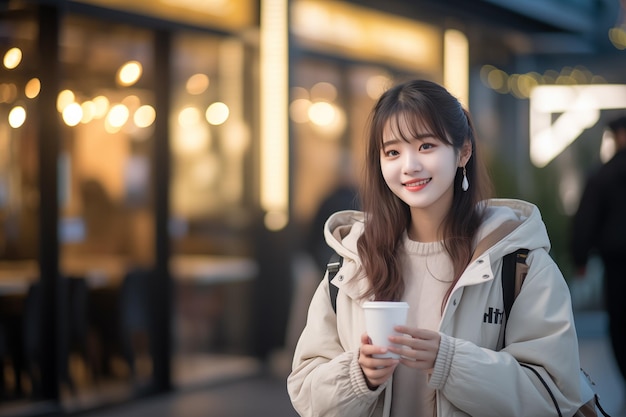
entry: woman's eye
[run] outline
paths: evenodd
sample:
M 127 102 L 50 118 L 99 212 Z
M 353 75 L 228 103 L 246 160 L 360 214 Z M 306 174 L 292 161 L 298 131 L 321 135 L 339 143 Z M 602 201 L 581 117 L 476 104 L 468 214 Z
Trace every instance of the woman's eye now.
M 427 150 L 431 149 L 435 147 L 435 145 L 430 143 L 424 143 L 420 146 L 420 150 Z
M 388 156 L 397 156 L 399 154 L 398 151 L 394 150 L 389 150 L 384 153 Z

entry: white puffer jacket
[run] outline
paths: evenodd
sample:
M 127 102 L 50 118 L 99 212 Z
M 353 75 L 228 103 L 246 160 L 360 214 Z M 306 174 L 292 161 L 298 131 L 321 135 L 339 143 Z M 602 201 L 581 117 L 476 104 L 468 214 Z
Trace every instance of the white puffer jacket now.
M 577 337 L 574 325 L 569 289 L 560 271 L 549 254 L 550 244 L 546 229 L 536 206 L 522 200 L 489 200 L 489 213 L 496 214 L 504 210 L 512 211 L 522 223 L 517 228 L 488 249 L 466 268 L 448 299 L 440 324 L 441 343 L 434 370 L 429 385 L 437 390 L 437 417 L 479 417 L 554 416 L 557 412 L 545 388 L 532 372 L 518 363 L 532 364 L 548 383 L 564 416 L 572 416 L 580 405 L 579 360 Z M 287 382 L 289 395 L 295 408 L 301 416 L 330 417 L 385 416 L 393 413 L 390 391 L 392 379 L 374 391 L 368 388 L 357 360 L 364 323 L 361 295 L 367 287 L 367 280 L 358 274 L 360 262 L 355 245 L 363 230 L 363 212 L 345 211 L 332 215 L 324 226 L 327 243 L 345 259 L 333 282 L 339 289 L 336 315 L 331 306 L 327 279 L 322 280 L 310 304 L 307 321 L 295 351 L 292 371 Z M 500 276 L 502 257 L 519 248 L 530 249 L 527 261 L 530 268 L 522 289 L 513 306 L 506 330 L 507 347 L 499 348 L 500 326 L 482 321 L 490 307 L 503 311 L 502 289 Z

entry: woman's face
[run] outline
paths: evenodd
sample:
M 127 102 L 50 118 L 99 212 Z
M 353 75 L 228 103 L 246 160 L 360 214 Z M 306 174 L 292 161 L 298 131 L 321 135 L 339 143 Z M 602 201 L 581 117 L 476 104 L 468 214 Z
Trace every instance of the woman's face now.
M 417 129 L 409 129 L 405 117 L 400 117 L 397 121 L 393 119 L 387 123 L 383 132 L 383 142 L 380 157 L 382 175 L 387 185 L 393 193 L 410 207 L 412 213 L 423 210 L 445 216 L 451 206 L 453 198 L 455 176 L 459 165 L 459 154 L 452 146 L 435 137 L 433 133 L 425 126 Z M 409 138 L 408 142 L 402 138 Z M 406 132 L 412 132 L 411 136 Z M 401 137 L 399 130 L 403 133 Z

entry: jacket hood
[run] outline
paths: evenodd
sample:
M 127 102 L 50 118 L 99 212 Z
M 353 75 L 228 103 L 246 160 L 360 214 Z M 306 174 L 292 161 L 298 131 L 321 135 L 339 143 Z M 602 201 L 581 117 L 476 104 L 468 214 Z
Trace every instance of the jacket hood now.
M 324 234 L 327 244 L 343 258 L 355 261 L 359 260 L 357 246 L 357 241 L 364 229 L 365 215 L 362 211 L 346 210 L 337 212 L 331 215 L 326 222 L 324 228 Z
M 492 256 L 502 256 L 520 248 L 534 249 L 543 248 L 548 252 L 550 248 L 550 243 L 547 231 L 539 210 L 534 204 L 525 201 L 513 199 L 490 199 L 485 202 L 485 217 L 477 235 L 477 240 L 480 240 L 506 222 L 514 221 L 520 224 L 514 230 L 495 243 L 487 250 Z M 351 260 L 360 266 L 360 262 L 357 249 L 357 241 L 363 231 L 365 223 L 365 215 L 362 211 L 347 210 L 336 212 L 325 222 L 324 233 L 327 244 L 345 259 Z
M 485 218 L 477 236 L 479 240 L 485 237 L 487 233 L 491 232 L 506 222 L 512 221 L 519 224 L 516 228 L 493 245 L 488 251 L 492 252 L 492 256 L 503 256 L 517 249 L 524 248 L 531 250 L 542 248 L 549 252 L 551 247 L 547 230 L 540 213 L 539 209 L 533 204 L 525 201 L 513 199 L 492 199 L 487 201 Z

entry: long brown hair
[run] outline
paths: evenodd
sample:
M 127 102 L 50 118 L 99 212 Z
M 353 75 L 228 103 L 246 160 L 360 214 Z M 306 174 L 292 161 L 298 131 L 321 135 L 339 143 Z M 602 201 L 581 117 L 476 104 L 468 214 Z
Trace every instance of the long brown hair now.
M 482 202 L 491 195 L 491 183 L 478 157 L 474 130 L 469 113 L 462 107 L 458 100 L 440 85 L 426 80 L 413 80 L 398 85 L 388 90 L 382 95 L 373 109 L 368 123 L 369 131 L 363 182 L 361 188 L 362 205 L 366 215 L 364 232 L 358 241 L 358 250 L 370 287 L 366 297 L 373 295 L 377 300 L 400 300 L 404 291 L 404 282 L 401 274 L 402 268 L 398 254 L 402 236 L 411 222 L 410 207 L 395 195 L 388 187 L 382 175 L 380 161 L 384 130 L 388 122 L 400 119 L 408 122 L 409 128 L 405 135 L 409 136 L 411 131 L 418 131 L 421 126 L 427 126 L 439 140 L 454 147 L 458 153 L 469 140 L 473 154 L 465 166 L 470 187 L 466 192 L 461 189 L 463 172 L 460 167 L 456 173 L 452 206 L 445 218 L 443 226 L 444 246 L 453 263 L 454 279 L 443 303 L 470 260 L 473 252 L 473 239 L 483 217 Z M 403 137 L 408 142 L 411 137 Z

